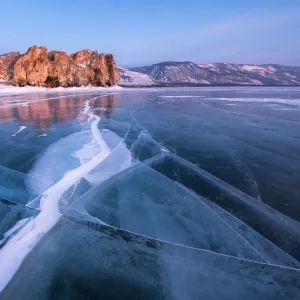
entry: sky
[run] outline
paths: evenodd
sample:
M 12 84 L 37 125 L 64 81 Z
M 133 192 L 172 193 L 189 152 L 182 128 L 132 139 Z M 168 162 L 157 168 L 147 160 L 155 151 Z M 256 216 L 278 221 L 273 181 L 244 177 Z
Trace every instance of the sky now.
M 272 63 L 300 66 L 300 0 L 151 0 L 111 0 L 53 0 L 49 1 L 33 0 L 0 0 L 1 19 L 0 40 L 0 54 L 18 50 L 23 53 L 32 45 L 44 45 L 50 50 L 62 50 L 71 53 L 84 49 L 90 49 L 113 54 L 118 65 L 128 67 L 146 65 L 166 61 L 192 61 L 196 63 L 203 63 L 224 62 L 257 64 Z

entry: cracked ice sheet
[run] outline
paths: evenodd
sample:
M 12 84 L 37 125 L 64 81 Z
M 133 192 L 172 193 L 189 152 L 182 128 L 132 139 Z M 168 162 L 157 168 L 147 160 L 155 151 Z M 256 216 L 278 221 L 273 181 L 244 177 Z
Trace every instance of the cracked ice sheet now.
M 90 131 L 81 131 L 68 136 L 51 145 L 45 153 L 37 162 L 31 172 L 27 185 L 31 188 L 35 187 L 37 190 L 36 196 L 42 194 L 46 189 L 54 184 L 68 174 L 68 171 L 89 162 L 92 158 L 101 153 L 101 148 L 97 142 L 93 139 Z M 100 164 L 69 188 L 63 193 L 60 202 L 60 206 L 69 206 L 83 193 L 90 189 L 94 185 L 98 184 L 117 173 L 132 165 L 131 159 L 131 154 L 124 143 L 122 138 L 108 130 L 101 130 L 101 135 L 108 147 L 110 154 L 101 161 Z M 37 197 L 34 201 L 27 205 L 39 210 L 41 197 Z M 43 178 L 37 185 L 37 178 Z M 56 161 L 60 161 L 59 165 Z
M 29 173 L 32 179 L 28 181 L 28 186 L 36 186 L 36 179 L 43 177 L 43 182 L 39 184 L 38 189 L 39 193 L 41 193 L 47 188 L 62 178 L 65 173 L 69 170 L 77 167 L 91 160 L 95 156 L 101 152 L 101 148 L 96 139 L 94 138 L 91 130 L 82 130 L 66 136 L 51 144 L 39 158 Z M 106 130 L 100 130 L 100 134 L 111 151 L 118 146 L 118 145 L 122 140 L 122 138 L 113 132 Z M 127 128 L 128 129 L 130 125 L 126 124 Z M 59 165 L 56 161 L 60 161 Z
M 23 221 L 22 220 L 30 218 L 36 215 L 37 215 L 38 212 L 34 210 L 25 207 L 21 205 L 10 202 L 11 201 L 0 200 L 0 240 L 3 240 L 8 237 L 9 233 L 11 233 L 11 229 L 17 224 L 21 221 L 22 222 L 18 224 L 21 225 Z M 17 229 L 15 228 L 14 232 Z
M 299 268 L 299 264 L 300 254 L 299 250 L 300 236 L 300 226 L 298 222 L 284 215 L 258 200 L 251 197 L 202 169 L 175 155 L 171 154 L 159 155 L 145 162 L 151 167 L 165 176 L 177 182 L 189 192 L 197 194 L 201 197 L 208 198 L 203 200 L 216 214 L 222 217 L 252 245 L 271 263 L 287 266 L 294 266 Z
M 51 231 L 35 248 L 29 255 L 13 279 L 1 294 L 1 300 L 19 299 L 26 300 L 38 300 L 53 297 L 57 299 L 96 299 L 100 297 L 104 299 L 160 299 L 189 300 L 200 299 L 249 300 L 267 300 L 298 299 L 300 295 L 300 274 L 297 270 L 276 267 L 201 250 L 178 246 L 158 241 L 108 227 L 63 216 Z
M 147 166 L 140 164 L 128 169 L 111 178 L 102 184 L 91 189 L 80 198 L 71 208 L 79 212 L 90 216 L 110 225 L 153 238 L 192 247 L 210 250 L 216 252 L 265 262 L 259 252 L 254 248 L 211 210 L 197 197 L 189 193 L 180 186 Z
M 0 167 L 0 198 L 11 201 L 12 202 L 21 204 L 25 204 L 33 199 L 36 193 L 35 186 L 28 187 L 26 184 L 27 181 L 30 180 L 30 175 L 14 170 L 1 166 Z M 41 178 L 36 178 L 36 182 L 37 184 Z
M 42 186 L 41 190 L 46 189 L 39 200 L 41 212 L 33 219 L 28 222 L 13 236 L 9 240 L 0 251 L 0 261 L 1 265 L 0 274 L 0 290 L 2 291 L 17 271 L 23 261 L 37 243 L 59 220 L 61 216 L 59 209 L 59 202 L 63 194 L 98 165 L 111 154 L 115 150 L 111 150 L 103 139 L 99 130 L 98 125 L 100 118 L 89 112 L 89 101 L 99 97 L 94 98 L 86 101 L 86 105 L 84 109 L 84 113 L 89 115 L 91 121 L 90 125 L 92 136 L 91 144 L 97 143 L 100 148 L 99 152 L 91 151 L 90 156 L 86 157 L 88 152 L 84 152 L 84 163 L 82 160 L 82 153 L 75 152 L 75 156 L 80 164 L 74 167 L 71 163 L 65 173 L 61 174 L 64 168 L 60 168 L 56 175 L 60 174 L 62 178 L 58 175 L 54 180 L 54 184 L 49 186 Z M 122 139 L 121 141 L 116 148 L 122 145 Z M 64 150 L 67 151 L 68 147 Z

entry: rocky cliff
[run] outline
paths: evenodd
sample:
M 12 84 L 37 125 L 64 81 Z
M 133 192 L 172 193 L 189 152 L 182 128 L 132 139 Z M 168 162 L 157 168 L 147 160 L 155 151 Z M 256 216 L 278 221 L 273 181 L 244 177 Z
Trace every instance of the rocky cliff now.
M 96 86 L 109 86 L 118 84 L 120 80 L 120 74 L 112 55 L 99 54 L 95 51 L 85 50 L 80 51 L 74 54 L 70 55 L 62 51 L 48 51 L 46 47 L 32 46 L 23 56 L 17 52 L 4 56 L 0 57 L 0 78 L 21 86 L 29 85 L 34 86 L 56 87 L 83 86 L 91 85 Z
M 20 56 L 20 53 L 18 52 L 14 52 L 1 56 L 0 57 L 0 79 L 9 80 L 13 79 L 13 69 L 14 65 Z

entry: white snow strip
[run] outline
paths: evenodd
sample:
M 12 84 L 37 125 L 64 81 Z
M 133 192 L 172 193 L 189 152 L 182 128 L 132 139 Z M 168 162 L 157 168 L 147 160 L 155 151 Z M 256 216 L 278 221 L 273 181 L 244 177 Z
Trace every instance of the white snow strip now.
M 103 111 L 107 111 L 107 109 L 103 108 L 94 108 L 94 111 L 99 110 Z
M 37 87 L 30 86 L 20 87 L 5 85 L 4 86 L 0 85 L 0 95 L 22 94 L 35 93 L 41 93 L 43 94 L 51 92 L 51 93 L 60 92 L 68 92 L 73 91 L 71 92 L 88 91 L 94 92 L 97 91 L 103 91 L 118 90 L 122 90 L 122 87 L 118 86 L 104 87 L 84 86 L 80 87 L 70 87 L 66 88 L 62 87 L 53 88 Z
M 44 137 L 48 135 L 46 134 L 42 134 L 38 135 L 38 137 Z
M 272 98 L 229 98 L 221 97 L 219 98 L 207 98 L 204 100 L 212 100 L 223 101 L 242 102 L 249 103 L 253 102 L 262 103 L 279 103 L 284 105 L 289 104 L 287 105 L 292 105 L 300 107 L 300 99 L 292 99 Z
M 89 101 L 88 99 L 85 103 L 85 105 L 83 113 L 86 113 L 84 114 L 88 113 L 89 109 L 90 111 Z
M 15 133 L 10 136 L 15 136 L 22 131 L 28 127 L 25 126 L 20 126 L 18 131 Z
M 159 96 L 159 98 L 201 98 L 206 96 L 202 96 L 196 95 L 195 96 L 191 95 L 190 96 L 188 95 L 175 95 L 173 96 L 170 95 L 166 96 Z
M 124 86 L 152 86 L 157 84 L 149 75 L 137 72 L 131 71 L 127 69 L 119 67 L 120 75 L 120 84 Z
M 26 219 L 22 219 L 17 222 L 13 227 L 6 232 L 4 234 L 4 239 L 6 239 L 19 229 L 30 219 L 28 218 L 24 218 Z

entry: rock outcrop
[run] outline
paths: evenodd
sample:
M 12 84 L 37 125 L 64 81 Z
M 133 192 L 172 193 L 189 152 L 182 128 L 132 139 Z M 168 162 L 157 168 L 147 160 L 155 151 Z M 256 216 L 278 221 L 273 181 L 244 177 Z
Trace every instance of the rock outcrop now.
M 14 69 L 14 79 L 16 83 L 20 86 L 30 85 L 33 86 L 46 86 L 46 83 L 48 76 L 52 76 L 53 70 L 53 66 L 48 58 L 47 47 L 40 47 L 34 46 L 29 48 L 26 54 L 19 58 L 15 64 Z
M 113 85 L 115 81 L 116 82 L 119 82 L 120 80 L 120 75 L 119 70 L 116 65 L 114 60 L 113 55 L 109 54 L 108 53 L 105 57 L 106 62 L 110 76 L 108 85 Z
M 51 51 L 48 56 L 49 59 L 52 65 L 52 70 L 49 75 L 46 81 L 47 86 L 52 87 L 60 86 L 64 87 L 73 86 L 80 86 L 76 77 L 81 75 L 76 73 L 78 73 L 80 69 L 74 62 L 71 57 L 64 52 L 60 51 Z M 80 85 L 87 85 L 90 83 L 87 81 Z
M 118 84 L 120 80 L 120 74 L 112 55 L 99 54 L 95 51 L 85 50 L 80 51 L 74 54 L 70 55 L 62 51 L 52 51 L 48 52 L 46 47 L 32 46 L 22 57 L 18 52 L 11 54 L 5 58 L 0 57 L 0 78 L 11 81 L 20 86 L 30 85 L 33 86 L 58 87 L 83 86 L 91 85 L 96 86 L 109 86 Z
M 0 57 L 0 79 L 5 79 L 4 76 L 5 78 L 4 63 L 4 58 Z
M 16 62 L 19 58 L 20 57 L 20 53 L 18 52 L 12 52 L 2 57 L 1 55 L 0 58 L 0 79 L 7 80 L 12 80 L 13 78 L 14 70 L 14 66 Z

